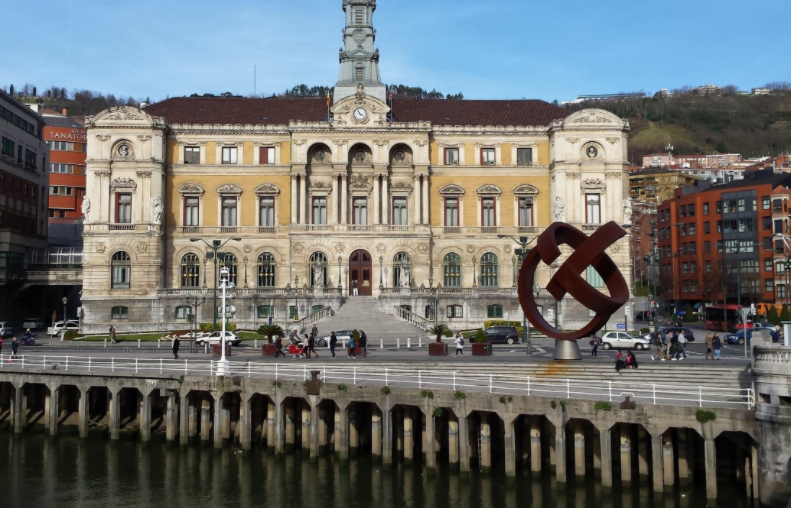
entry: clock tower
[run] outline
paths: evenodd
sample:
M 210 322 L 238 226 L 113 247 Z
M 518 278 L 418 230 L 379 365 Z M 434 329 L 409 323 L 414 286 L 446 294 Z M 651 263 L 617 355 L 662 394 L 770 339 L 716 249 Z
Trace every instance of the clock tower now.
M 378 65 L 379 59 L 379 51 L 375 47 L 375 37 L 376 33 L 373 27 L 372 19 L 376 6 L 376 0 L 343 0 L 343 8 L 346 18 L 346 26 L 344 30 L 344 48 L 340 49 L 339 60 L 341 65 L 339 80 L 335 87 L 334 99 L 336 103 L 344 98 L 355 94 L 360 84 L 364 85 L 366 93 L 386 103 L 386 92 L 385 85 L 381 82 Z

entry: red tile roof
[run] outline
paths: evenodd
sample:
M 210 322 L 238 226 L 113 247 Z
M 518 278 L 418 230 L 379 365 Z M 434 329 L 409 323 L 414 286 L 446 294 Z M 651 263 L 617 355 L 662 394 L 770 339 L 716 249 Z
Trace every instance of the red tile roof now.
M 291 119 L 314 122 L 320 121 L 328 115 L 325 98 L 275 98 L 255 99 L 233 98 L 173 98 L 146 107 L 145 112 L 153 116 L 162 116 L 171 124 L 231 124 L 272 125 L 287 124 Z M 556 119 L 562 119 L 569 115 L 569 111 L 540 100 L 442 100 L 420 99 L 395 99 L 393 106 L 394 120 L 400 122 L 431 121 L 433 125 L 544 126 Z

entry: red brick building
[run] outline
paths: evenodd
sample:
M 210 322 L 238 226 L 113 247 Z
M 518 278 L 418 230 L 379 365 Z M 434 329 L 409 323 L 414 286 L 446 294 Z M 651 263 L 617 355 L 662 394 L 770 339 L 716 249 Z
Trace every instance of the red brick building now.
M 69 118 L 65 109 L 62 114 L 53 111 L 44 109 L 41 113 L 46 123 L 44 130 L 44 139 L 50 147 L 50 159 L 49 163 L 50 183 L 48 210 L 49 219 L 77 219 L 82 217 L 81 206 L 85 194 L 86 178 L 85 174 L 86 154 L 86 131 L 82 125 Z
M 674 197 L 660 204 L 657 211 L 659 235 L 658 248 L 660 260 L 659 281 L 661 297 L 672 305 L 677 300 L 680 309 L 687 303 L 708 302 L 722 302 L 724 292 L 728 303 L 737 303 L 737 287 L 741 286 L 741 304 L 784 302 L 788 294 L 788 285 L 785 272 L 778 272 L 777 259 L 786 260 L 782 239 L 772 237 L 776 233 L 788 234 L 788 201 L 791 175 L 774 174 L 771 170 L 752 172 L 748 178 L 723 185 L 680 188 L 675 190 Z

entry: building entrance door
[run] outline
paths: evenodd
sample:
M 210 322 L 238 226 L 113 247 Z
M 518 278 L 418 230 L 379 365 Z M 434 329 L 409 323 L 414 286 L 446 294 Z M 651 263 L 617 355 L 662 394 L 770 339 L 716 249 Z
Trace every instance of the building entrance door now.
M 349 278 L 348 282 L 349 294 L 354 295 L 353 291 L 356 283 L 359 296 L 372 296 L 372 259 L 370 254 L 364 250 L 358 250 L 351 253 L 349 264 Z

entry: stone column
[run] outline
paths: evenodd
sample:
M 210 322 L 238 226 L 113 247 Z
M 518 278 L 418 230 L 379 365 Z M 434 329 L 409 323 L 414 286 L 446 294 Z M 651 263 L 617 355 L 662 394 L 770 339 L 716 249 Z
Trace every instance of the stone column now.
M 459 455 L 460 471 L 463 473 L 470 473 L 470 452 L 469 433 L 468 420 L 462 409 L 458 418 L 459 451 Z
M 215 448 L 222 448 L 224 435 L 223 414 L 225 409 L 222 395 L 219 395 L 215 403 L 213 419 L 213 443 Z
M 303 225 L 307 223 L 306 219 L 306 215 L 309 209 L 307 202 L 306 181 L 306 175 L 302 175 L 300 178 L 300 191 L 299 214 L 299 224 Z
M 348 460 L 349 456 L 349 411 L 348 405 L 339 410 L 339 427 L 339 431 L 336 437 L 336 447 L 340 447 L 340 460 Z
M 394 418 L 394 436 L 396 443 L 396 450 L 399 457 L 403 457 L 404 445 L 404 423 L 403 419 L 404 415 L 404 410 L 402 406 L 393 410 Z
M 643 477 L 648 476 L 649 470 L 649 466 L 648 462 L 649 458 L 648 449 L 648 445 L 649 445 L 646 431 L 642 426 L 638 426 L 637 434 L 638 446 L 638 468 L 639 476 Z
M 373 179 L 373 225 L 380 225 L 380 207 L 379 180 L 379 176 L 375 175 Z
M 704 443 L 705 449 L 705 464 L 706 486 L 706 498 L 710 500 L 715 500 L 717 497 L 717 474 L 716 467 L 717 463 L 716 458 L 716 451 L 714 439 L 706 438 Z
M 178 433 L 179 419 L 178 417 L 179 413 L 179 408 L 177 404 L 176 394 L 173 392 L 167 392 L 166 423 L 166 441 L 171 442 L 175 441 Z
M 89 403 L 89 397 L 88 388 L 80 387 L 80 396 L 78 408 L 79 414 L 78 429 L 79 427 L 79 436 L 82 438 L 86 438 L 88 434 Z
M 299 223 L 298 204 L 298 190 L 297 175 L 291 175 L 291 224 L 295 224 Z
M 414 457 L 413 425 L 412 408 L 405 408 L 403 411 L 403 435 L 404 457 L 405 461 L 412 461 Z
M 309 444 L 310 452 L 310 457 L 312 460 L 319 458 L 320 430 L 320 426 L 321 418 L 319 412 L 319 401 L 317 396 L 310 396 L 310 446 Z
M 530 449 L 531 471 L 536 472 L 541 472 L 541 433 L 539 417 L 533 416 L 530 419 Z
M 427 406 L 425 416 L 425 438 L 423 448 L 423 450 L 426 456 L 426 467 L 428 468 L 435 469 L 437 465 L 437 453 L 435 444 L 436 422 L 433 413 L 433 408 Z
M 338 179 L 338 175 L 333 175 L 332 180 L 332 197 L 331 224 L 335 225 L 339 224 L 338 215 L 340 200 Z
M 651 435 L 652 465 L 653 474 L 652 475 L 653 480 L 652 483 L 654 492 L 658 493 L 663 491 L 664 478 L 663 467 L 663 456 L 662 435 Z
M 632 478 L 631 456 L 632 452 L 632 442 L 630 430 L 628 424 L 620 424 L 620 448 L 621 470 L 621 476 L 622 482 L 630 482 Z
M 601 463 L 601 447 L 600 442 L 599 431 L 595 427 L 591 427 L 590 431 L 586 432 L 586 440 L 589 439 L 592 446 L 592 452 L 594 474 L 600 474 L 602 466 Z
M 673 486 L 675 482 L 674 467 L 674 454 L 672 430 L 668 429 L 662 436 L 663 475 L 664 485 Z
M 381 223 L 388 226 L 389 222 L 390 200 L 388 188 L 388 176 L 383 174 L 382 181 L 382 203 L 383 201 Z
M 311 408 L 302 406 L 301 415 L 301 423 L 302 431 L 301 435 L 302 439 L 302 448 L 308 451 L 311 447 Z
M 384 464 L 392 464 L 393 440 L 393 410 L 382 409 L 382 459 Z
M 250 398 L 246 399 L 243 397 L 240 402 L 240 406 L 239 425 L 241 426 L 240 443 L 243 450 L 250 450 L 252 446 L 252 402 Z
M 26 418 L 26 400 L 24 394 L 24 390 L 22 386 L 18 387 L 14 387 L 13 416 L 13 421 L 14 433 L 18 434 L 22 432 Z
M 754 442 L 753 443 L 750 437 L 750 453 L 751 457 L 750 464 L 751 469 L 750 474 L 752 490 L 752 497 L 755 501 L 760 499 L 760 480 L 759 457 L 759 451 L 758 444 Z
M 116 440 L 119 438 L 120 426 L 120 396 L 121 390 L 114 391 L 108 387 L 109 403 L 109 431 L 111 440 Z
M 558 482 L 564 483 L 567 481 L 566 462 L 566 443 L 565 426 L 559 426 L 555 425 L 555 440 L 556 478 Z
M 201 418 L 200 422 L 201 440 L 203 442 L 209 442 L 211 435 L 211 413 L 210 415 L 211 407 L 211 402 L 205 398 L 201 400 Z
M 490 414 L 481 412 L 480 415 L 480 451 L 481 455 L 480 460 L 482 471 L 489 471 L 491 468 L 491 435 Z
M 347 225 L 348 211 L 347 213 L 348 201 L 348 193 L 347 176 L 343 175 L 341 178 L 341 217 L 340 224 Z
M 582 422 L 577 421 L 573 429 L 574 437 L 574 447 L 575 469 L 575 475 L 584 477 L 586 472 L 585 463 L 585 441 L 584 428 Z
M 689 467 L 688 458 L 690 454 L 688 449 L 689 443 L 687 429 L 683 428 L 676 429 L 677 438 L 678 466 L 678 474 L 681 484 L 689 482 Z
M 278 455 L 284 453 L 285 449 L 286 434 L 284 410 L 284 402 L 275 396 L 275 420 L 274 424 L 275 432 L 274 438 L 275 444 L 275 451 Z
M 141 439 L 144 443 L 150 440 L 151 432 L 151 394 L 145 394 L 145 393 L 140 396 L 141 398 L 139 406 L 139 413 L 138 415 Z
M 277 415 L 277 411 L 276 406 L 272 400 L 268 400 L 267 405 L 267 436 L 266 436 L 268 448 L 274 448 L 276 443 Z
M 601 483 L 603 488 L 611 488 L 613 484 L 612 451 L 612 429 L 606 429 L 599 432 L 600 451 L 601 463 Z
M 430 223 L 429 220 L 429 180 L 428 175 L 424 175 L 423 180 L 422 186 L 423 210 L 423 217 L 422 224 L 428 225 Z
M 505 425 L 505 434 L 504 438 L 505 450 L 505 462 L 506 476 L 511 477 L 516 477 L 516 443 L 514 423 L 511 419 L 511 415 L 507 415 L 508 419 L 504 421 Z
M 414 194 L 413 192 L 415 208 L 414 209 L 414 218 L 413 223 L 416 225 L 421 224 L 421 183 L 420 176 L 415 176 L 414 183 Z
M 451 415 L 449 418 L 448 445 L 449 464 L 459 464 L 459 420 Z
M 50 394 L 45 402 L 45 417 L 47 420 L 47 425 L 50 436 L 55 436 L 58 432 L 59 413 L 60 403 L 59 405 L 61 392 L 59 388 L 50 388 Z
M 356 408 L 354 411 L 348 411 L 349 425 L 349 447 L 352 455 L 356 457 L 357 452 L 360 442 L 360 434 L 358 424 L 359 414 Z
M 329 441 L 328 436 L 327 414 L 326 410 L 319 406 L 318 413 L 318 446 L 323 447 L 327 445 Z
M 190 426 L 190 418 L 193 408 L 189 403 L 189 399 L 187 395 L 179 395 L 180 402 L 179 425 L 179 440 L 181 445 L 185 445 L 189 444 L 189 438 L 192 434 Z
M 334 421 L 333 439 L 334 443 L 334 450 L 336 455 L 340 455 L 341 451 L 340 432 L 341 434 L 341 420 L 340 409 L 336 407 L 334 411 L 333 421 Z
M 371 433 L 371 440 L 372 456 L 382 456 L 382 416 L 376 407 L 372 410 Z

